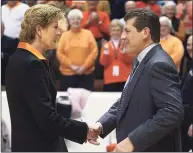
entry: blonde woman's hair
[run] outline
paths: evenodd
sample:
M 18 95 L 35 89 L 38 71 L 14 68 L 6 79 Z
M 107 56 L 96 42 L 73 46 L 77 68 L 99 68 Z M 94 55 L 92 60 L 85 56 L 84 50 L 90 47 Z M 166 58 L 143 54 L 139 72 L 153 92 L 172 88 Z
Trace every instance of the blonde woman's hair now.
M 114 27 L 117 26 L 119 26 L 122 31 L 124 26 L 122 23 L 121 23 L 119 19 L 113 19 L 110 24 L 109 26 L 110 30 Z
M 20 35 L 19 37 L 20 41 L 30 43 L 35 39 L 36 30 L 36 26 L 39 25 L 44 28 L 46 27 L 51 23 L 54 18 L 58 18 L 58 20 L 64 18 L 64 13 L 58 8 L 54 6 L 46 4 L 37 4 L 30 8 L 25 12 L 24 18 L 21 24 L 21 30 Z

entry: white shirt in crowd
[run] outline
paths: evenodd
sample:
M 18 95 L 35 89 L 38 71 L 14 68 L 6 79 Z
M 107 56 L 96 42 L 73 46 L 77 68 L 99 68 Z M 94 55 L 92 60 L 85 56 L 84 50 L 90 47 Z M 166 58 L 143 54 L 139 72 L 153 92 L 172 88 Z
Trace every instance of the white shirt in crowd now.
M 4 35 L 9 37 L 12 38 L 18 38 L 19 36 L 19 34 L 21 30 L 21 23 L 24 17 L 24 15 L 26 11 L 29 7 L 28 5 L 20 2 L 18 2 L 15 6 L 11 8 L 6 4 L 2 6 L 2 22 L 3 22 L 5 27 L 4 34 Z

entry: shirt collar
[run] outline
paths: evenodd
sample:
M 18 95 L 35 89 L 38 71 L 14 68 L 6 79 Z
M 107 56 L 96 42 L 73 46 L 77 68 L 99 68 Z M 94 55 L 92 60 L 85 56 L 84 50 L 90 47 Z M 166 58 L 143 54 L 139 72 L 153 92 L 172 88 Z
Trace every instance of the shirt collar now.
M 150 45 L 145 48 L 137 57 L 137 59 L 139 62 L 140 63 L 151 49 L 157 45 L 157 43 L 154 43 Z
M 18 47 L 19 48 L 24 49 L 30 52 L 34 55 L 39 59 L 42 60 L 46 60 L 47 62 L 47 60 L 38 50 L 28 43 L 24 42 L 19 42 Z

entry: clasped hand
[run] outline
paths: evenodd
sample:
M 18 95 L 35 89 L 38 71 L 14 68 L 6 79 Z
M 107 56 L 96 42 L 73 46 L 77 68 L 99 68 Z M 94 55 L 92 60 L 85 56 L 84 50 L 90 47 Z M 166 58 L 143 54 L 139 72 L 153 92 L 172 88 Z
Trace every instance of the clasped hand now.
M 97 140 L 100 134 L 101 134 L 102 128 L 101 124 L 97 122 L 98 123 L 96 123 L 93 125 L 89 126 L 89 128 L 87 136 L 87 141 L 92 144 L 97 145 L 101 144 L 97 141 Z

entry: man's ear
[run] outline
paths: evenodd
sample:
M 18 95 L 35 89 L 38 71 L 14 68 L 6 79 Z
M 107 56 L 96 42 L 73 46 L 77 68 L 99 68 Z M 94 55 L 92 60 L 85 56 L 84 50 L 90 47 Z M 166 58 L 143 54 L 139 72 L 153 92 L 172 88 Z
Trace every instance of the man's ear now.
M 147 39 L 151 34 L 150 33 L 150 29 L 146 27 L 146 29 L 145 27 L 142 31 L 143 39 Z

